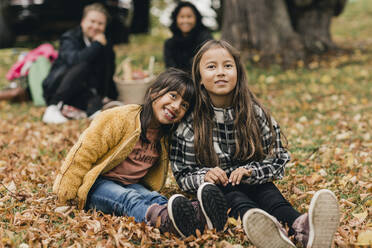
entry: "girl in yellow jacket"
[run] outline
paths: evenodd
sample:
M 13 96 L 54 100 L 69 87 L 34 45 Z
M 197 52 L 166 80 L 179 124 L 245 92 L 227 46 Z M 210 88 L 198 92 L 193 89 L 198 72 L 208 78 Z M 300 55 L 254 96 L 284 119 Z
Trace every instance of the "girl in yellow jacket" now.
M 168 136 L 175 128 L 177 123 L 192 110 L 195 100 L 195 92 L 191 77 L 185 72 L 175 69 L 169 69 L 159 75 L 155 81 L 149 88 L 145 96 L 143 105 L 127 105 L 106 110 L 96 117 L 88 128 L 83 132 L 78 141 L 70 150 L 54 182 L 53 191 L 57 194 L 59 202 L 64 204 L 68 201 L 77 200 L 78 207 L 82 209 L 92 209 L 121 216 L 133 216 L 137 222 L 146 222 L 151 225 L 156 225 L 158 217 L 161 221 L 159 228 L 161 232 L 171 232 L 184 236 L 194 235 L 197 228 L 202 229 L 204 224 L 227 210 L 223 195 L 214 184 L 206 184 L 200 192 L 199 202 L 193 203 L 180 194 L 173 195 L 169 200 L 157 192 L 161 190 L 165 183 L 168 170 Z

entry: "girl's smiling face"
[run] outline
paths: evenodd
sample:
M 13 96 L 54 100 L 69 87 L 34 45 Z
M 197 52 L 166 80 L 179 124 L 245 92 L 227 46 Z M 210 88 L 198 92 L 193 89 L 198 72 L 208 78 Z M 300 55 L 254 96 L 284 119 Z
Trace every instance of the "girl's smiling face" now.
M 177 16 L 176 22 L 178 27 L 181 31 L 183 35 L 187 35 L 195 26 L 196 24 L 196 17 L 191 7 L 186 6 L 181 8 Z
M 231 54 L 225 49 L 220 47 L 216 47 L 210 49 L 203 54 L 200 61 L 199 66 L 200 70 L 201 82 L 200 82 L 204 87 L 208 93 L 214 106 L 219 107 L 227 107 L 231 105 L 234 93 L 234 90 L 237 84 L 237 70 L 235 61 Z
M 153 113 L 153 117 L 151 123 L 151 128 L 156 128 L 162 125 L 167 125 L 179 122 L 183 118 L 189 107 L 189 103 L 184 100 L 182 96 L 176 91 L 168 91 L 168 92 L 154 100 L 152 103 Z

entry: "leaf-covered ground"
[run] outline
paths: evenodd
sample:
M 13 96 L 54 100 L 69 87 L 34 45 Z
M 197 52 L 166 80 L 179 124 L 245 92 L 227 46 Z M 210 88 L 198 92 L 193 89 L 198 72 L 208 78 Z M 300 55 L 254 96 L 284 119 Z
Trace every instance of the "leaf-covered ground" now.
M 340 247 L 354 246 L 369 247 L 367 239 L 371 240 L 372 230 L 371 216 L 372 198 L 371 166 L 372 162 L 372 50 L 372 7 L 369 0 L 349 1 L 344 13 L 333 21 L 332 32 L 335 42 L 341 47 L 348 49 L 352 52 L 333 54 L 320 60 L 316 59 L 307 67 L 283 71 L 274 66 L 268 69 L 260 69 L 247 62 L 247 70 L 252 88 L 280 123 L 288 139 L 292 160 L 287 167 L 285 179 L 276 183 L 288 200 L 301 212 L 306 212 L 314 191 L 324 188 L 332 189 L 338 197 L 342 214 L 340 226 L 336 235 L 335 246 Z M 161 235 L 157 229 L 135 222 L 130 218 L 81 211 L 72 206 L 58 206 L 51 190 L 55 174 L 69 149 L 89 123 L 88 121 L 72 121 L 63 125 L 47 125 L 40 122 L 44 107 L 35 107 L 30 103 L 16 104 L 2 101 L 0 105 L 0 247 L 140 247 L 168 246 L 213 247 L 246 247 L 250 245 L 242 229 L 241 222 L 230 219 L 225 232 L 219 233 L 210 232 L 183 240 L 167 235 Z M 150 55 L 155 55 L 157 62 L 155 70 L 159 72 L 163 69 L 162 56 L 162 42 L 170 34 L 163 28 L 153 28 L 151 36 L 132 36 L 130 44 L 117 46 L 117 63 L 129 56 L 139 65 L 146 65 Z M 5 74 L 23 48 L 0 50 L 0 87 L 7 85 Z M 171 174 L 163 193 L 168 196 L 180 192 Z

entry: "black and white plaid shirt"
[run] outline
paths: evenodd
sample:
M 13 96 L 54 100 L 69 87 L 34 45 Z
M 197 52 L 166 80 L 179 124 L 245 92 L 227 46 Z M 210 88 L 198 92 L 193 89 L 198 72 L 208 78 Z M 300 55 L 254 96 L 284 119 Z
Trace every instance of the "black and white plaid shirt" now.
M 272 122 L 276 135 L 275 144 L 273 148 L 273 155 L 267 156 L 263 161 L 235 161 L 233 157 L 235 150 L 235 137 L 236 133 L 233 129 L 234 113 L 232 108 L 225 109 L 214 107 L 215 116 L 214 120 L 216 124 L 212 131 L 213 135 L 213 146 L 219 158 L 220 166 L 226 173 L 229 178 L 231 172 L 240 167 L 253 170 L 251 176 L 243 178 L 242 183 L 253 184 L 260 184 L 282 178 L 284 174 L 284 169 L 285 165 L 290 159 L 289 153 L 283 147 L 280 137 L 280 128 L 276 122 L 272 117 Z M 181 122 L 172 137 L 170 154 L 171 168 L 178 184 L 183 191 L 191 192 L 195 192 L 204 181 L 205 174 L 212 168 L 205 165 L 196 163 L 194 143 L 193 118 L 191 114 L 187 119 Z M 272 137 L 268 122 L 265 117 L 263 111 L 260 107 L 256 106 L 255 111 L 258 118 L 261 130 L 264 152 L 268 155 Z

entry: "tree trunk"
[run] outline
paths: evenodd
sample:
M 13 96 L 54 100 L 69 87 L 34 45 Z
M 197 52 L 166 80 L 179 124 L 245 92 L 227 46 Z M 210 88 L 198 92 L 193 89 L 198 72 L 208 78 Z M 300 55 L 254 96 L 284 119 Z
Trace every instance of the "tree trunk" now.
M 218 25 L 217 30 L 221 30 L 222 26 L 223 17 L 223 13 L 225 2 L 225 0 L 212 0 L 212 9 L 216 12 L 217 16 L 216 15 L 216 20 Z M 220 7 L 215 7 L 215 4 L 214 6 L 213 2 L 216 2 L 216 6 L 217 5 Z
M 0 1 L 0 48 L 10 47 L 15 41 L 15 36 L 11 29 L 10 23 L 9 21 L 11 20 L 11 16 L 9 16 L 7 9 L 9 4 L 5 1 Z
M 133 16 L 131 22 L 130 32 L 133 33 L 148 33 L 150 25 L 150 0 L 134 0 L 133 3 Z
M 241 50 L 254 49 L 260 52 L 261 61 L 271 61 L 276 58 L 281 62 L 285 64 L 291 64 L 299 60 L 304 58 L 304 47 L 300 38 L 293 29 L 289 17 L 284 0 L 231 0 L 225 1 L 224 12 L 224 18 L 222 28 L 222 38 L 230 42 L 237 48 Z
M 299 60 L 303 60 L 307 54 L 307 52 L 314 53 L 324 52 L 334 47 L 329 30 L 332 16 L 340 14 L 347 0 L 226 0 L 224 8 L 222 30 L 222 38 L 228 41 L 234 46 L 242 51 L 258 51 L 260 56 L 260 61 L 272 63 L 278 62 L 286 66 L 294 64 Z
M 311 54 L 316 53 L 323 53 L 336 47 L 331 38 L 330 29 L 331 21 L 332 17 L 340 14 L 344 8 L 347 0 L 326 0 L 328 1 L 320 0 L 286 0 L 287 3 L 292 25 L 294 29 L 301 37 L 306 50 Z

